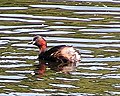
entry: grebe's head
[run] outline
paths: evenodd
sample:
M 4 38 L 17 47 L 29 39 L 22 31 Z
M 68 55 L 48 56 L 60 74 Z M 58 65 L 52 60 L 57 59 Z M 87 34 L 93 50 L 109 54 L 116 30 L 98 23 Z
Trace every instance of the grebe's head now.
M 37 35 L 38 36 L 35 36 L 31 42 L 28 43 L 31 44 L 38 46 L 38 47 L 47 46 L 46 40 L 41 36 Z

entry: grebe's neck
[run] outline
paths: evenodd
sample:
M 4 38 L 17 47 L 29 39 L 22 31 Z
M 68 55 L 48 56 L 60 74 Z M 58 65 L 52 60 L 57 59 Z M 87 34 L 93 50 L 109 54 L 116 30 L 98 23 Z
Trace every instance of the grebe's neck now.
M 44 53 L 47 49 L 47 46 L 45 45 L 43 45 L 39 47 L 39 51 L 40 53 Z

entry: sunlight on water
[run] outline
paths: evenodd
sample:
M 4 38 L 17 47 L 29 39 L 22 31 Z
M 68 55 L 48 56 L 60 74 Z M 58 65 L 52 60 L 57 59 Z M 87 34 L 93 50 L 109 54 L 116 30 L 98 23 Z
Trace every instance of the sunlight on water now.
M 8 40 L 0 40 L 0 45 L 5 44 L 6 44 L 10 41 Z
M 46 21 L 38 20 L 28 20 L 24 19 L 12 18 L 0 18 L 1 21 L 15 21 L 26 22 L 35 23 L 33 22 L 38 23 L 42 23 Z
M 92 14 L 97 15 L 120 15 L 120 13 L 118 12 L 73 12 L 76 14 L 83 14 L 94 15 Z
M 26 74 L 33 73 L 35 71 L 7 71 L 5 72 L 12 73 L 19 73 Z M 22 66 L 21 65 L 21 67 L 22 67 Z
M 32 29 L 34 28 L 30 29 L 31 28 L 27 29 L 17 29 L 13 31 L 21 33 L 24 32 L 29 32 L 27 33 L 34 32 L 32 33 L 39 32 L 48 32 L 50 30 L 40 29 Z M 21 38 L 22 38 L 22 37 L 21 36 Z
M 72 32 L 62 31 L 51 31 L 47 32 L 39 32 L 30 33 L 28 34 L 33 34 L 37 35 L 35 34 L 41 35 L 46 34 L 44 35 L 48 35 L 52 34 L 50 35 L 55 34 L 74 34 L 76 32 Z
M 70 29 L 79 29 L 84 28 L 86 27 L 82 27 L 72 26 L 50 26 L 46 28 L 50 28 L 55 29 L 61 28 L 59 29 L 63 28 L 61 29 L 67 29 L 65 28 Z
M 14 60 L 1 60 L 0 63 L 20 63 L 18 62 L 23 63 L 27 61 Z
M 120 74 L 105 74 L 107 75 L 103 75 L 102 79 L 110 78 L 115 79 L 120 79 Z
M 4 76 L 0 75 L 0 79 L 10 79 L 15 80 L 13 79 L 18 80 L 20 80 L 28 77 L 18 76 Z
M 62 88 L 80 88 L 72 85 L 60 84 L 48 84 L 51 86 Z
M 42 27 L 46 27 L 48 25 L 43 25 L 45 24 L 41 25 L 28 25 L 16 26 L 0 26 L 0 29 L 9 29 L 22 28 L 26 28 L 37 27 L 41 28 Z
M 82 1 L 93 2 L 111 2 L 116 3 L 120 3 L 120 1 L 118 0 L 67 0 L 70 1 L 80 1 L 78 2 Z
M 0 7 L 0 10 L 21 10 L 28 9 L 28 7 Z
M 56 1 L 52 0 L 32 1 L 33 2 L 25 1 L 17 1 L 15 0 L 14 3 L 11 1 L 10 3 L 6 1 L 5 5 L 1 6 L 12 6 L 10 7 L 0 7 L 0 24 L 0 69 L 1 67 L 0 74 L 0 96 L 49 96 L 53 95 L 62 96 L 97 96 L 101 95 L 105 96 L 114 95 L 120 95 L 119 87 L 120 89 L 120 73 L 120 64 L 119 66 L 120 58 L 120 25 L 119 19 L 120 11 L 119 0 L 65 0 L 67 1 L 60 0 Z M 48 48 L 59 45 L 63 45 L 72 46 L 76 48 L 81 54 L 81 63 L 77 62 L 76 64 L 58 64 L 54 62 L 50 62 L 41 60 L 38 60 L 39 49 L 35 46 L 27 43 L 32 40 L 35 35 L 40 35 L 44 37 L 47 43 Z M 20 7 L 13 7 L 12 3 L 15 6 L 22 6 Z M 0 1 L 1 5 L 5 2 Z
M 36 59 L 38 57 L 36 56 L 1 56 L 0 58 L 5 59 Z
M 118 62 L 116 61 L 120 61 L 120 57 L 113 58 L 107 57 L 109 58 L 83 58 L 82 61 L 85 62 L 96 62 L 94 61 L 99 62 L 103 62 L 114 61 Z
M 34 16 L 34 15 L 26 15 L 26 14 L 0 14 L 0 16 L 2 16 L 2 17 L 14 17 L 14 18 L 7 18 L 9 20 L 12 19 L 12 20 L 17 20 L 17 21 L 27 21 L 27 20 L 24 19 L 15 19 L 16 17 L 19 17 L 19 18 L 35 18 L 35 19 L 37 18 L 37 19 L 45 19 L 46 20 L 47 19 L 47 20 L 71 20 L 71 21 L 92 21 L 88 19 L 82 19 L 82 18 L 57 17 L 57 16 L 55 17 L 55 16 Z M 41 20 L 35 20 L 36 22 L 45 22 Z M 29 21 L 28 19 L 28 22 L 33 21 L 31 20 Z M 34 21 L 34 20 L 33 20 Z
M 69 10 L 85 10 L 83 11 L 88 10 L 86 11 L 90 10 L 94 11 L 92 10 L 96 11 L 94 10 L 101 11 L 120 11 L 120 8 L 118 7 L 100 7 L 86 6 L 72 6 L 58 5 L 30 5 L 31 7 L 36 8 L 57 8 Z
M 65 42 L 63 41 L 68 42 L 85 42 L 90 43 L 88 42 L 93 43 L 119 43 L 120 41 L 120 40 L 112 40 L 106 39 L 108 40 L 98 39 L 88 39 L 78 38 L 80 39 L 76 38 L 71 38 L 57 37 L 45 37 L 46 40 L 51 40 L 60 41 Z M 32 37 L 1 37 L 1 39 L 5 39 L 14 40 L 12 39 L 19 40 L 32 40 Z M 65 34 L 69 33 L 73 33 L 75 32 L 70 32 L 62 31 L 58 32 L 60 31 L 50 31 L 50 33 L 53 32 L 58 33 L 56 32 L 61 33 L 59 32 L 63 33 L 67 33 Z M 33 46 L 31 45 L 25 44 L 27 45 L 25 46 Z M 35 34 L 36 32 L 32 33 Z M 40 34 L 39 33 L 39 32 L 36 33 Z M 43 33 L 42 31 L 41 34 Z M 8 40 L 3 40 L 6 41 Z M 48 33 L 49 33 L 49 32 L 48 31 Z M 22 45 L 22 44 L 21 43 L 21 45 Z
M 106 92 L 112 95 L 120 95 L 120 92 L 116 92 L 108 91 Z
M 74 79 L 64 78 L 56 77 L 57 80 L 69 81 L 75 81 L 80 79 Z
M 0 80 L 0 83 L 19 83 L 21 81 L 13 80 Z
M 112 86 L 116 87 L 114 88 L 120 88 L 120 84 L 116 84 Z
M 91 70 L 117 70 L 117 68 L 109 68 L 103 67 L 93 66 L 91 67 L 78 67 L 78 69 L 82 69 Z
M 8 96 L 14 95 L 16 95 L 27 96 L 25 95 L 30 96 L 49 96 L 52 94 L 39 93 L 19 93 L 15 92 L 17 93 L 14 92 L 9 94 L 3 94 L 5 93 L 0 94 L 0 96 L 7 96 L 10 95 Z M 86 95 L 89 96 L 95 96 L 95 94 L 91 94 L 83 93 L 73 93 L 69 94 L 65 93 L 53 93 L 52 95 L 63 95 L 64 96 L 71 95 L 75 96 L 73 95 L 82 96 Z
M 13 68 L 24 67 L 28 67 L 33 65 L 31 64 L 19 64 L 15 65 L 17 64 L 12 64 L 8 65 L 4 64 L 5 65 L 0 65 L 0 68 Z M 9 63 L 16 63 L 14 62 L 10 62 L 9 60 Z M 1 63 L 6 63 L 6 61 L 5 61 Z M 14 61 L 15 61 L 15 60 L 14 59 Z
M 113 30 L 116 30 L 116 31 L 119 30 L 120 25 L 113 24 L 115 25 L 111 24 L 103 25 L 96 24 L 96 25 L 93 24 L 88 26 L 98 27 L 109 27 Z M 108 28 L 106 28 L 107 31 Z M 103 30 L 102 28 L 101 30 Z M 116 28 L 117 29 L 115 29 L 115 28 Z M 94 30 L 94 29 L 93 28 L 93 30 Z M 99 29 L 98 28 L 98 30 L 99 30 Z M 104 29 L 104 30 L 105 30 L 106 29 Z M 118 31 L 118 32 L 119 32 L 120 31 Z
M 120 28 L 103 28 L 101 29 L 81 29 L 78 31 L 89 32 L 111 32 L 109 33 L 113 32 L 120 32 L 119 29 L 120 31 Z
M 1 37 L 1 39 L 5 39 L 14 40 L 32 40 L 32 37 Z

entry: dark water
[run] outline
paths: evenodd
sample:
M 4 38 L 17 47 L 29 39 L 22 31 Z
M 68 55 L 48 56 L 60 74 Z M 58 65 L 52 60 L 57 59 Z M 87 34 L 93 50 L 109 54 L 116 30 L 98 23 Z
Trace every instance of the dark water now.
M 15 5 L 24 4 L 19 7 L 12 6 L 7 7 L 7 2 L 5 7 L 0 7 L 0 69 L 0 96 L 42 96 L 57 95 L 86 96 L 112 96 L 110 95 L 119 96 L 120 94 L 120 16 L 120 9 L 119 0 L 70 0 L 66 1 L 60 0 L 57 2 L 53 0 L 40 0 L 42 1 L 29 2 L 25 2 L 19 1 L 22 2 Z M 74 66 L 74 64 L 62 65 L 51 67 L 44 66 L 44 62 L 37 60 L 38 54 L 38 49 L 33 45 L 29 45 L 28 42 L 32 40 L 35 35 L 41 35 L 47 40 L 49 48 L 58 45 L 68 45 L 76 47 L 81 53 L 82 61 Z M 39 74 L 43 71 L 46 72 L 43 74 Z M 39 63 L 43 64 L 40 67 Z M 41 68 L 46 70 L 40 70 Z

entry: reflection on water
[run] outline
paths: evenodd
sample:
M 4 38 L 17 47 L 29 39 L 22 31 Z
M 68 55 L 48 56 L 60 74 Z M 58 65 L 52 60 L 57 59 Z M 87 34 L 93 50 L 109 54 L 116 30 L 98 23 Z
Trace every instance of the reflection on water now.
M 22 28 L 30 28 L 33 27 L 31 28 L 36 27 L 41 28 L 42 27 L 46 27 L 48 25 L 41 24 L 43 25 L 39 24 L 41 25 L 28 25 L 16 26 L 0 26 L 0 29 L 9 29 Z
M 21 10 L 28 9 L 28 7 L 0 7 L 0 10 Z
M 52 94 L 48 93 L 21 93 L 17 92 L 13 92 L 9 94 L 3 94 L 5 93 L 0 94 L 2 96 L 9 96 L 7 95 L 11 96 L 15 95 L 28 96 L 50 96 Z M 95 96 L 95 94 L 91 94 L 83 93 L 69 93 L 71 94 L 63 93 L 56 93 L 52 95 L 58 95 L 65 96 L 70 95 L 75 96 L 73 95 L 80 96 Z
M 73 12 L 76 14 L 84 14 L 91 15 L 95 14 L 96 15 L 120 15 L 120 13 L 118 12 Z
M 59 4 L 53 0 L 44 0 L 40 1 L 24 2 L 18 0 L 19 2 L 5 3 L 4 7 L 0 7 L 0 54 L 0 89 L 0 96 L 13 96 L 17 95 L 24 96 L 39 96 L 54 95 L 69 96 L 97 96 L 101 95 L 106 96 L 112 95 L 116 96 L 120 95 L 120 81 L 120 64 L 119 66 L 120 59 L 120 25 L 119 18 L 120 12 L 119 0 L 67 0 L 63 2 L 63 0 L 59 0 Z M 35 35 L 41 35 L 47 40 L 48 44 L 48 48 L 59 45 L 67 45 L 76 47 L 80 51 L 82 59 L 80 63 L 72 64 L 60 64 L 53 62 L 41 61 L 43 60 L 38 61 L 37 58 L 38 51 L 37 47 L 32 45 L 28 45 L 27 42 L 31 41 Z M 9 4 L 14 4 L 14 6 L 22 6 L 20 7 L 13 7 Z M 10 5 L 12 7 L 6 7 Z M 3 4 L 1 0 L 0 2 L 2 4 Z
M 4 76 L 0 75 L 0 79 L 7 79 L 18 80 L 23 79 L 28 77 L 18 76 Z
M 50 68 L 52 70 L 59 72 L 68 73 L 74 71 L 75 71 L 76 67 L 77 67 L 76 64 L 77 63 L 63 63 L 51 62 L 43 60 L 39 60 L 39 64 L 37 66 L 37 70 L 36 68 L 37 73 L 40 77 L 44 75 L 46 71 L 46 68 Z
M 4 65 L 1 64 L 0 67 L 1 68 L 15 68 L 28 67 L 32 66 L 32 63 L 31 65 L 29 64 L 16 64 L 18 65 L 14 64 L 9 64 L 11 65 L 3 64 Z M 14 60 L 15 61 L 11 60 L 2 60 L 0 63 L 14 63 L 18 63 L 20 61 L 17 62 Z
M 31 22 L 29 21 L 31 21 L 41 22 L 42 23 L 45 21 L 42 21 L 45 19 L 46 20 L 65 20 L 78 21 L 92 21 L 88 19 L 78 18 L 73 18 L 65 17 L 51 16 L 36 16 L 32 15 L 20 14 L 0 14 L 1 17 L 13 17 L 15 18 L 7 18 L 8 20 L 13 19 L 11 20 L 21 21 L 25 21 L 23 22 L 27 21 Z M 32 20 L 31 20 L 21 19 L 17 19 L 16 17 L 23 18 L 27 18 L 38 19 L 44 19 L 43 20 Z M 2 18 L 5 20 L 7 19 Z
M 6 44 L 10 41 L 8 40 L 0 40 L 0 45 L 5 44 Z
M 56 87 L 69 88 L 78 88 L 80 87 L 76 87 L 71 85 L 59 84 L 49 84 L 52 86 Z
M 120 92 L 116 92 L 108 91 L 106 92 L 109 93 L 111 95 L 120 95 Z
M 93 2 L 111 2 L 116 3 L 120 3 L 120 1 L 118 0 L 68 0 L 71 1 L 80 1 L 78 2 L 83 1 L 85 1 L 90 2 L 88 1 Z
M 89 32 L 120 32 L 119 30 L 120 30 L 119 28 L 103 28 L 99 29 L 81 29 L 78 31 Z
M 39 20 L 28 20 L 24 19 L 12 18 L 0 18 L 1 21 L 17 21 L 24 22 L 37 23 L 43 23 L 45 21 Z
M 31 7 L 36 8 L 57 8 L 69 10 L 78 10 L 87 11 L 85 10 L 89 11 L 87 10 L 92 11 L 90 10 L 94 11 L 92 10 L 97 11 L 95 10 L 100 11 L 120 11 L 120 8 L 118 7 L 102 7 L 88 6 L 72 6 L 58 5 L 30 5 Z

